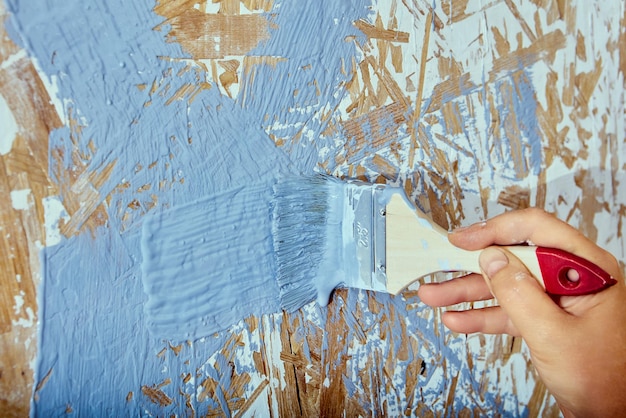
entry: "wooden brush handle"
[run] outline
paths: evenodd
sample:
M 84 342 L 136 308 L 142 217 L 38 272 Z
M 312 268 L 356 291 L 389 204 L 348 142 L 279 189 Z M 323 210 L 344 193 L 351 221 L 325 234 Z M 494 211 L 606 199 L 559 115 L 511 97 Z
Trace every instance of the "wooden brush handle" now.
M 446 271 L 481 272 L 478 261 L 480 251 L 466 251 L 452 245 L 447 238 L 447 232 L 409 204 L 402 195 L 396 194 L 391 197 L 386 209 L 386 228 L 387 290 L 391 293 L 395 294 L 420 277 L 437 272 Z M 551 248 L 528 246 L 510 246 L 506 248 L 522 261 L 533 276 L 537 278 L 548 293 L 556 295 L 581 295 L 599 291 L 616 283 L 615 279 L 596 265 L 582 258 L 561 250 Z

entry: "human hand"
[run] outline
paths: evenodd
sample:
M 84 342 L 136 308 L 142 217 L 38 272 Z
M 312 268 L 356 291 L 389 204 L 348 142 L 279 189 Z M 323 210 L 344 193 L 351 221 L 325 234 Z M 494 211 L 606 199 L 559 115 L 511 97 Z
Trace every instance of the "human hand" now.
M 499 306 L 461 311 L 448 311 L 443 314 L 443 323 L 452 331 L 463 333 L 509 334 L 522 337 L 528 346 L 532 361 L 540 377 L 557 401 L 565 416 L 621 416 L 626 410 L 626 304 L 626 287 L 621 269 L 615 258 L 566 223 L 539 209 L 527 209 L 507 213 L 449 234 L 449 241 L 457 246 L 469 250 L 483 249 L 479 259 L 483 275 L 474 274 L 441 283 L 423 284 L 417 292 L 422 302 L 435 307 L 449 306 L 457 303 L 487 300 L 495 297 Z M 527 242 L 541 246 L 561 249 L 584 258 L 600 266 L 618 281 L 616 285 L 592 295 L 551 297 L 531 275 L 521 261 L 508 251 L 492 245 L 513 245 Z

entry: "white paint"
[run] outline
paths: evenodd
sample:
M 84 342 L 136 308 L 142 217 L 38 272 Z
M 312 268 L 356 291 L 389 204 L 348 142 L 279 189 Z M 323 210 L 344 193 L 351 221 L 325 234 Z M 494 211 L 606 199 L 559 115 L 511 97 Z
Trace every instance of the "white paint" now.
M 32 337 L 28 337 L 24 342 L 24 346 L 27 351 L 29 350 L 32 342 Z
M 7 69 L 15 63 L 21 59 L 27 57 L 26 51 L 21 49 L 19 51 L 5 59 L 0 65 L 0 70 L 4 70 Z
M 71 107 L 72 101 L 70 100 L 62 100 L 59 98 L 58 77 L 57 75 L 48 76 L 41 68 L 36 58 L 32 57 L 31 61 L 49 97 L 49 102 L 54 108 L 62 123 L 67 126 L 69 122 L 65 109 Z M 81 120 L 81 123 L 85 125 L 87 124 L 85 120 Z M 67 75 L 63 73 L 59 73 L 60 76 Z
M 24 295 L 25 295 L 24 291 L 21 291 L 20 294 L 14 295 L 14 303 L 15 301 L 14 307 L 14 311 L 15 315 L 19 315 L 19 314 L 21 310 L 24 305 Z
M 206 10 L 204 10 L 206 14 L 217 14 L 220 12 L 221 4 L 216 2 L 206 2 L 205 9 Z M 198 8 L 199 10 L 199 5 Z
M 261 392 L 243 416 L 247 417 L 251 417 L 266 416 L 270 407 L 269 403 L 269 399 L 272 393 L 268 384 Z M 250 385 L 251 388 L 256 388 L 261 383 L 257 384 L 255 380 L 255 384 Z M 249 394 L 247 394 L 246 399 L 248 399 Z M 278 408 L 274 411 L 278 412 Z
M 20 190 L 13 190 L 10 194 L 11 198 L 12 206 L 15 210 L 27 210 L 31 205 L 32 200 L 28 198 L 31 194 L 31 189 L 22 189 Z
M 33 308 L 27 307 L 25 311 L 27 316 L 27 318 L 19 318 L 11 322 L 14 327 L 19 326 L 21 327 L 30 329 L 35 324 L 35 320 L 36 318 L 32 309 Z
M 59 227 L 59 222 L 61 219 L 70 220 L 64 207 L 59 198 L 55 196 L 43 198 L 42 202 L 44 209 L 44 227 L 46 235 L 46 240 L 45 242 L 48 247 L 56 245 L 61 241 L 61 235 Z
M 0 130 L 0 155 L 6 155 L 11 151 L 13 144 L 18 132 L 18 126 L 14 116 L 4 97 L 0 93 L 0 126 L 2 127 Z

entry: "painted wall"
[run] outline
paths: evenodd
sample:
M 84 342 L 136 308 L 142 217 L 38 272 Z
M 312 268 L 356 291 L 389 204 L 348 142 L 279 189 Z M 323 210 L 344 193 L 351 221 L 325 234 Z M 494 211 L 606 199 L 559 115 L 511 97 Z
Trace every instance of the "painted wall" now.
M 625 211 L 624 2 L 513 0 L 476 2 L 368 0 L 304 2 L 280 0 L 164 1 L 48 2 L 5 0 L 6 15 L 0 76 L 2 131 L 0 151 L 7 174 L 2 194 L 13 198 L 2 219 L 16 219 L 21 245 L 7 232 L 4 261 L 23 246 L 33 250 L 9 265 L 28 265 L 28 274 L 8 268 L 4 281 L 18 284 L 6 290 L 3 335 L 32 330 L 15 340 L 20 348 L 28 340 L 31 354 L 18 361 L 32 364 L 34 388 L 31 410 L 36 416 L 78 415 L 268 415 L 370 415 L 492 413 L 511 415 L 557 414 L 554 402 L 535 378 L 525 349 L 519 338 L 454 335 L 442 328 L 438 314 L 420 303 L 413 288 L 396 297 L 353 290 L 339 290 L 327 309 L 312 304 L 291 315 L 280 311 L 272 277 L 271 249 L 243 231 L 237 243 L 249 247 L 250 257 L 240 259 L 208 237 L 225 261 L 197 281 L 192 296 L 171 283 L 172 317 L 163 327 L 154 327 L 141 269 L 141 234 L 145 219 L 165 213 L 181 220 L 179 235 L 194 225 L 234 226 L 240 218 L 225 216 L 250 203 L 261 210 L 269 198 L 260 186 L 256 201 L 209 209 L 204 223 L 196 201 L 203 197 L 226 196 L 239 186 L 268 185 L 281 174 L 322 172 L 402 185 L 415 203 L 447 229 L 515 208 L 536 205 L 557 213 L 622 259 L 626 259 L 622 217 Z M 242 293 L 228 278 L 237 261 L 260 291 Z M 239 309 L 227 315 L 223 306 L 209 328 L 195 320 L 225 301 L 234 300 Z M 38 339 L 31 332 L 39 324 Z

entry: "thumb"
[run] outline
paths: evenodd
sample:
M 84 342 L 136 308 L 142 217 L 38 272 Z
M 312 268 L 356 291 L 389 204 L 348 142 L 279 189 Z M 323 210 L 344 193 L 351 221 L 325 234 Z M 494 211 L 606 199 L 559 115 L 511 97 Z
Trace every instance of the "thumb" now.
M 562 323 L 568 315 L 546 294 L 543 288 L 531 274 L 523 263 L 509 251 L 499 247 L 488 247 L 480 254 L 479 261 L 484 277 L 494 296 L 513 324 L 531 347 L 541 344 L 545 344 L 547 339 L 562 332 Z

